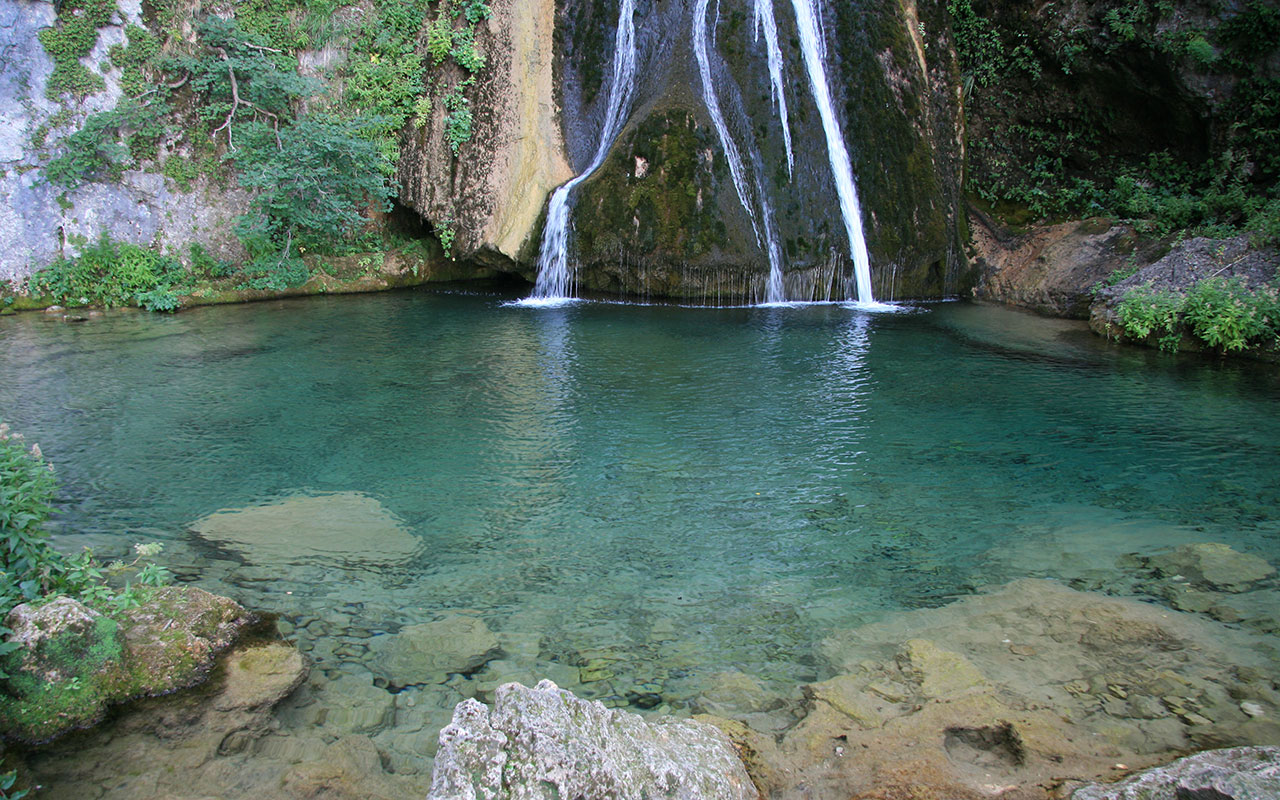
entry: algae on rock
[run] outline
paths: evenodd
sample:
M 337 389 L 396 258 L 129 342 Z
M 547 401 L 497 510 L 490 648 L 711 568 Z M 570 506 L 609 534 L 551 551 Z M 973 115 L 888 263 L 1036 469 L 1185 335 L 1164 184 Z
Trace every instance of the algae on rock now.
M 22 646 L 3 658 L 9 691 L 0 696 L 0 736 L 26 741 L 46 741 L 74 729 L 86 727 L 100 720 L 109 705 L 136 697 L 162 694 L 197 683 L 207 674 L 217 654 L 228 646 L 253 617 L 236 602 L 193 587 L 168 587 L 151 590 L 140 607 L 108 616 L 64 596 L 39 607 L 22 603 L 11 611 L 5 622 L 13 631 L 10 640 Z

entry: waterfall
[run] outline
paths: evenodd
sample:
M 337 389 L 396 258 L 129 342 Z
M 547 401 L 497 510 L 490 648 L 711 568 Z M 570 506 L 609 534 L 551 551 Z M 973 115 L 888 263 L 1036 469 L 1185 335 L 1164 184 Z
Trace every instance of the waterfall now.
M 794 162 L 786 101 L 782 77 L 782 57 L 778 42 L 778 33 L 773 8 L 773 0 L 754 0 L 755 29 L 757 42 L 762 31 L 765 39 L 771 86 L 772 98 L 777 106 L 783 134 L 789 175 L 792 174 Z
M 833 105 L 823 62 L 824 42 L 819 29 L 820 24 L 813 0 L 792 0 L 805 64 L 810 81 L 811 90 L 821 118 L 826 139 L 829 158 L 850 246 L 850 254 L 854 262 L 858 302 L 873 303 L 869 258 L 866 247 L 859 203 L 850 160 Z
M 538 274 L 531 300 L 544 302 L 569 299 L 574 295 L 573 274 L 568 262 L 569 201 L 572 190 L 601 166 L 622 126 L 633 94 L 636 53 L 634 18 L 634 0 L 622 0 L 616 32 L 611 84 L 606 114 L 594 158 L 583 172 L 554 191 L 551 198 L 538 261 Z
M 764 191 L 758 191 L 763 219 L 759 221 L 749 197 L 741 157 L 724 120 L 714 86 L 708 54 L 707 0 L 697 0 L 694 12 L 693 43 L 701 80 L 704 103 L 711 118 L 729 165 L 731 177 L 738 196 L 750 219 L 757 241 L 765 250 L 769 261 L 770 269 L 766 292 L 766 302 L 773 303 L 785 301 L 781 264 L 781 251 L 773 231 L 771 212 Z M 757 0 L 757 15 L 761 4 L 772 0 Z M 780 88 L 780 57 L 779 53 L 779 75 L 776 89 Z M 768 15 L 772 19 L 772 9 Z M 776 45 L 776 25 L 774 29 Z M 782 97 L 780 90 L 776 96 Z

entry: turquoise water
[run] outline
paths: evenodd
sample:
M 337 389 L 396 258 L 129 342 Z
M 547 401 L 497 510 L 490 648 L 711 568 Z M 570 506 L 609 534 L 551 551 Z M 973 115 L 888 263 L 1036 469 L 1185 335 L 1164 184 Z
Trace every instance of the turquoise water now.
M 874 620 L 893 610 L 942 604 L 986 585 L 1034 574 L 1117 592 L 1139 591 L 1115 565 L 1120 554 L 1158 552 L 1184 542 L 1219 541 L 1275 561 L 1280 554 L 1280 388 L 1274 369 L 1168 356 L 1110 345 L 1077 324 L 959 303 L 928 305 L 908 313 L 869 314 L 842 307 L 715 309 L 588 304 L 552 309 L 512 308 L 499 295 L 411 292 L 198 309 L 173 316 L 115 313 L 75 325 L 37 315 L 0 319 L 0 415 L 42 447 L 59 470 L 62 546 L 91 544 L 107 555 L 158 538 L 178 575 L 261 608 L 280 611 L 324 670 L 367 676 L 366 639 L 456 609 L 479 615 L 508 642 L 508 660 L 531 672 L 586 662 L 593 651 L 608 650 L 617 678 L 570 688 L 619 702 L 631 685 L 658 683 L 670 708 L 681 709 L 715 670 L 742 669 L 779 688 L 824 675 L 814 646 L 832 631 Z M 411 563 L 376 572 L 357 565 L 262 564 L 199 540 L 187 527 L 206 514 L 301 494 L 352 491 L 375 497 L 421 539 L 421 552 Z

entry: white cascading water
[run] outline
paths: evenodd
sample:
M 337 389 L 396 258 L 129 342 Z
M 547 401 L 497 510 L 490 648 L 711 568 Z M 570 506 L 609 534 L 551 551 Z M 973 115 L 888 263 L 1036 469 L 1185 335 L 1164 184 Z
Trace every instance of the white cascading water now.
M 555 190 L 550 200 L 538 264 L 538 273 L 533 293 L 527 302 L 542 304 L 560 302 L 574 297 L 573 273 L 569 266 L 568 254 L 569 201 L 572 190 L 591 175 L 603 163 L 614 140 L 620 131 L 633 94 L 636 57 L 634 18 L 634 0 L 622 0 L 616 33 L 611 85 L 606 114 L 594 158 L 583 172 Z
M 789 128 L 788 113 L 782 75 L 782 57 L 778 42 L 778 33 L 773 8 L 773 0 L 754 0 L 755 29 L 757 42 L 762 31 L 765 39 L 773 100 L 777 106 L 783 134 L 789 175 L 793 173 L 793 156 L 791 134 Z
M 769 259 L 770 269 L 766 290 L 766 302 L 771 303 L 785 302 L 781 268 L 781 252 L 772 229 L 770 210 L 763 192 L 760 193 L 763 221 L 758 220 L 753 205 L 750 201 L 744 174 L 744 168 L 737 147 L 730 134 L 721 111 L 713 82 L 708 54 L 708 40 L 707 17 L 708 0 L 697 0 L 694 12 L 693 41 L 695 54 L 699 67 L 704 102 L 716 130 L 729 165 L 731 177 L 740 200 L 749 215 L 757 240 L 764 248 Z
M 818 15 L 814 5 L 815 0 L 791 0 L 795 12 L 803 56 L 810 81 L 811 90 L 823 124 L 831 167 L 850 245 L 850 255 L 854 262 L 857 298 L 860 303 L 874 303 L 870 274 L 870 265 L 865 240 L 860 208 L 850 160 L 835 112 L 823 62 L 824 43 L 820 32 Z

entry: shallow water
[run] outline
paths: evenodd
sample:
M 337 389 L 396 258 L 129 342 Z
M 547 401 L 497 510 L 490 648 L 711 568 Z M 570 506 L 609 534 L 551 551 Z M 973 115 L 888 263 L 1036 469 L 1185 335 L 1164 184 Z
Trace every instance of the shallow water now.
M 873 314 L 841 306 L 705 309 L 582 303 L 556 308 L 513 308 L 499 295 L 408 292 L 199 309 L 173 316 L 115 313 L 77 325 L 33 315 L 0 319 L 0 414 L 58 465 L 63 547 L 91 544 L 108 556 L 144 539 L 166 541 L 164 560 L 185 579 L 282 615 L 325 675 L 370 681 L 368 640 L 455 610 L 478 615 L 503 639 L 502 676 L 548 674 L 580 693 L 625 706 L 628 693 L 660 693 L 664 712 L 686 710 L 717 672 L 741 669 L 780 693 L 828 675 L 814 649 L 824 637 L 902 609 L 940 605 L 981 587 L 1027 576 L 1061 578 L 1089 588 L 1131 591 L 1115 560 L 1124 553 L 1155 553 L 1185 542 L 1218 541 L 1275 562 L 1280 554 L 1280 385 L 1273 370 L 1118 348 L 1079 325 L 961 303 L 928 304 L 913 313 Z M 361 562 L 268 563 L 189 533 L 189 525 L 212 512 L 328 492 L 363 492 L 397 515 L 422 544 L 410 561 L 380 570 Z M 435 689 L 444 708 L 497 675 L 493 668 Z M 611 678 L 577 684 L 575 668 L 594 659 L 609 663 Z

